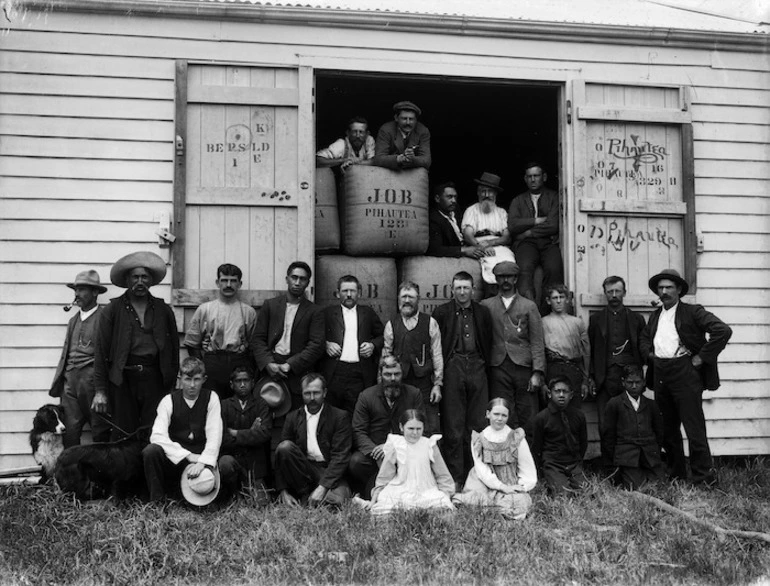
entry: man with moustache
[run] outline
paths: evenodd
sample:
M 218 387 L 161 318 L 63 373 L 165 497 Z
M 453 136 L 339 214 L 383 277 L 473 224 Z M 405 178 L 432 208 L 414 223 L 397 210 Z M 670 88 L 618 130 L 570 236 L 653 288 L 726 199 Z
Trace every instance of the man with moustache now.
M 407 281 L 400 284 L 398 294 L 399 316 L 385 325 L 384 340 L 383 356 L 395 356 L 401 365 L 403 382 L 421 390 L 426 415 L 425 434 L 429 436 L 440 431 L 439 404 L 442 398 L 443 373 L 444 369 L 440 330 L 435 320 L 427 314 L 418 311 L 420 297 L 419 286 L 415 283 Z
M 350 459 L 349 470 L 350 476 L 361 485 L 364 498 L 369 498 L 378 472 L 384 456 L 384 445 L 389 433 L 400 434 L 399 421 L 405 410 L 412 409 L 424 411 L 423 399 L 419 389 L 403 383 L 401 363 L 393 356 L 383 356 L 379 368 L 379 383 L 363 391 L 358 399 L 352 419 L 354 451 Z
M 354 275 L 345 275 L 338 280 L 337 293 L 340 304 L 327 306 L 324 310 L 325 334 L 325 354 L 322 360 L 322 371 L 329 384 L 328 402 L 335 407 L 343 409 L 352 415 L 358 396 L 362 390 L 376 384 L 377 360 L 383 346 L 383 324 L 373 308 L 357 303 L 361 293 L 361 285 Z
M 625 366 L 636 365 L 641 367 L 642 361 L 639 349 L 639 337 L 645 326 L 645 321 L 642 315 L 624 306 L 624 298 L 626 294 L 626 284 L 623 278 L 618 276 L 608 276 L 603 283 L 603 289 L 607 302 L 607 306 L 589 317 L 588 335 L 591 349 L 591 359 L 589 365 L 589 373 L 595 390 L 600 434 L 603 438 L 604 420 L 606 407 L 610 399 L 621 394 L 624 390 L 622 383 L 623 370 Z M 610 466 L 612 462 L 602 440 L 602 458 L 605 466 Z
M 242 284 L 242 270 L 235 265 L 227 263 L 218 266 L 216 283 L 218 291 L 216 299 L 203 303 L 196 309 L 183 343 L 191 356 L 202 359 L 206 367 L 208 387 L 215 391 L 221 400 L 231 397 L 233 393 L 230 383 L 230 375 L 236 367 L 254 368 L 249 344 L 254 332 L 257 316 L 256 311 L 237 297 Z
M 532 440 L 532 418 L 538 413 L 538 392 L 543 385 L 546 365 L 542 319 L 534 302 L 516 293 L 516 283 L 520 268 L 515 263 L 506 261 L 497 265 L 493 270 L 498 286 L 498 295 L 483 300 L 481 304 L 489 309 L 492 319 L 492 345 L 489 362 L 489 382 L 491 398 L 503 397 L 513 405 L 511 427 L 520 426 L 526 431 L 528 443 Z
M 513 241 L 512 248 L 521 271 L 519 277 L 518 287 L 520 294 L 535 301 L 534 272 L 539 264 L 543 267 L 543 286 L 564 282 L 562 259 L 559 243 L 559 194 L 545 186 L 547 175 L 542 164 L 534 161 L 527 164 L 524 179 L 529 190 L 518 195 L 512 200 L 508 214 L 508 227 Z M 547 310 L 546 304 L 541 303 L 541 314 Z
M 280 503 L 294 506 L 304 503 L 314 507 L 323 504 L 340 506 L 351 496 L 350 489 L 343 477 L 348 467 L 352 445 L 352 430 L 348 413 L 325 403 L 327 389 L 324 377 L 316 373 L 309 373 L 303 377 L 301 383 L 304 406 L 290 413 L 283 428 L 281 442 L 276 449 L 275 460 L 275 486 Z
M 434 191 L 434 199 L 436 207 L 429 212 L 429 244 L 427 252 L 427 256 L 448 257 L 459 257 L 480 258 L 489 252 L 479 246 L 469 246 L 464 244 L 463 235 L 457 222 L 456 214 L 458 194 L 454 182 L 446 182 L 438 185 Z
M 94 384 L 94 348 L 98 322 L 102 309 L 97 303 L 98 294 L 108 291 L 101 283 L 99 273 L 93 269 L 79 272 L 74 281 L 66 286 L 74 290 L 75 297 L 74 304 L 80 307 L 75 316 L 69 320 L 63 349 L 49 393 L 51 397 L 61 397 L 61 405 L 64 410 L 64 425 L 63 444 L 65 448 L 79 444 L 83 427 L 87 421 L 90 425 L 93 442 L 109 441 L 110 429 L 103 417 L 93 414 L 92 405 L 95 393 Z
M 472 300 L 474 280 L 469 273 L 462 271 L 455 274 L 452 280 L 452 300 L 437 307 L 433 314 L 441 332 L 445 379 L 442 407 L 443 455 L 456 484 L 461 485 L 473 465 L 470 449 L 472 431 L 480 432 L 486 425 L 485 416 L 488 400 L 488 388 L 486 370 L 491 348 L 492 318 L 487 308 Z
M 166 273 L 166 265 L 162 258 L 151 252 L 140 251 L 122 257 L 112 267 L 110 277 L 112 284 L 128 289 L 122 296 L 112 299 L 104 309 L 99 321 L 94 360 L 94 379 L 95 393 L 91 409 L 100 414 L 110 413 L 113 426 L 111 439 L 116 440 L 131 434 L 140 428 L 152 426 L 160 400 L 174 388 L 179 368 L 179 339 L 175 317 L 171 308 L 162 300 L 151 295 L 149 289 L 161 282 Z
M 702 405 L 703 390 L 717 390 L 720 385 L 717 363 L 718 355 L 726 346 L 732 334 L 731 328 L 700 305 L 686 303 L 680 300 L 689 291 L 689 285 L 676 270 L 668 268 L 649 279 L 649 287 L 661 300 L 662 306 L 652 314 L 640 337 L 640 353 L 648 365 L 647 386 L 655 391 L 656 401 L 663 416 L 663 432 L 668 471 L 671 478 L 687 480 L 687 471 L 680 426 L 684 426 L 688 441 L 692 483 L 711 487 L 717 482 L 707 438 L 705 418 Z
M 397 170 L 421 167 L 429 170 L 431 163 L 430 132 L 426 126 L 416 120 L 421 114 L 420 107 L 409 101 L 401 101 L 393 105 L 394 120 L 386 123 L 380 127 L 375 143 L 375 150 L 374 165 Z
M 319 150 L 316 154 L 316 167 L 339 167 L 343 174 L 351 165 L 371 165 L 375 154 L 375 141 L 368 131 L 368 123 L 365 118 L 359 116 L 349 119 L 345 137 L 338 139 L 326 148 Z

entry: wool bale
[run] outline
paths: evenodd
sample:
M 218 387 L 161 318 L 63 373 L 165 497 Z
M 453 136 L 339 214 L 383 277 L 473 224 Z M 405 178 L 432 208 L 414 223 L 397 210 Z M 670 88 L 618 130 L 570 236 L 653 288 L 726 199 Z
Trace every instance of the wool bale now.
M 353 275 L 359 280 L 362 290 L 359 303 L 372 307 L 379 316 L 384 324 L 397 312 L 397 275 L 395 258 L 375 258 L 353 257 L 337 255 L 324 255 L 316 258 L 316 303 L 322 306 L 340 303 L 335 295 L 339 278 L 345 275 Z
M 315 250 L 339 250 L 341 239 L 336 180 L 335 176 L 331 168 L 316 168 L 315 185 Z
M 474 259 L 463 257 L 459 258 L 421 256 L 417 257 L 406 257 L 401 260 L 400 281 L 412 281 L 420 287 L 420 297 L 419 311 L 431 314 L 436 307 L 452 299 L 451 285 L 453 276 L 458 272 L 465 271 L 473 277 L 474 283 L 472 298 L 476 301 L 480 301 L 483 297 L 483 285 L 480 263 Z
M 428 247 L 429 229 L 428 219 L 429 207 L 429 195 L 428 172 L 423 168 L 398 171 L 372 166 L 352 166 L 347 169 L 343 182 L 344 190 L 341 198 L 344 248 L 346 253 L 354 256 L 377 255 L 415 255 L 424 254 Z

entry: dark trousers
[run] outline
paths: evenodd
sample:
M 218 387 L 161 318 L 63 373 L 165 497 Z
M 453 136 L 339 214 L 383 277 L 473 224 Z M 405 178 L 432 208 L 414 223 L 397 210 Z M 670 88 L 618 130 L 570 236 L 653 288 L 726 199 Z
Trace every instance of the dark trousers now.
M 288 440 L 284 440 L 278 445 L 275 455 L 275 487 L 278 492 L 286 490 L 294 496 L 304 500 L 319 485 L 319 481 L 328 463 L 311 461 L 297 444 Z M 335 486 L 330 488 L 326 496 L 325 503 L 333 505 L 340 505 L 351 497 L 350 490 L 345 480 L 340 480 Z
M 423 434 L 428 437 L 439 432 L 441 428 L 439 403 L 431 403 L 430 398 L 430 394 L 433 386 L 432 381 L 432 374 L 421 377 L 415 377 L 411 372 L 408 376 L 403 378 L 403 384 L 407 384 L 415 387 L 419 389 L 422 396 L 426 418 Z
M 269 498 L 264 481 L 268 471 L 255 466 L 255 458 L 242 454 L 227 454 L 219 456 L 218 465 L 220 474 L 223 498 L 235 496 L 244 485 L 252 489 L 257 506 L 266 506 L 269 502 Z M 261 450 L 265 447 L 259 445 L 254 449 Z
M 161 446 L 154 444 L 148 444 L 142 452 L 145 475 L 150 500 L 155 502 L 163 500 L 168 494 L 177 497 L 181 494 L 180 481 L 182 473 L 189 462 L 184 460 L 175 465 L 167 457 Z
M 123 372 L 123 382 L 119 387 L 110 383 L 110 406 L 113 423 L 122 430 L 113 429 L 111 433 L 111 441 L 116 441 L 135 431 L 141 427 L 151 428 L 156 416 L 157 407 L 161 399 L 167 392 L 163 385 L 162 373 L 157 365 L 128 365 Z
M 659 459 L 655 464 L 650 463 L 644 452 L 641 451 L 639 465 L 634 467 L 626 466 L 619 466 L 618 475 L 618 479 L 621 485 L 630 490 L 636 490 L 649 483 L 653 483 L 662 479 L 665 471 L 662 464 Z
M 623 391 L 622 382 L 621 383 L 623 366 L 617 364 L 613 364 L 608 366 L 605 378 L 601 385 L 597 390 L 596 399 L 600 438 L 602 463 L 605 467 L 613 464 L 610 460 L 609 453 L 604 444 L 603 429 L 606 407 L 610 399 L 618 395 Z
M 510 415 L 508 425 L 513 428 L 518 426 L 524 429 L 528 443 L 532 444 L 532 420 L 538 411 L 538 397 L 536 392 L 528 392 L 529 381 L 532 374 L 532 368 L 513 363 L 507 355 L 502 364 L 489 368 L 489 389 L 491 398 L 503 397 L 513 406 L 513 411 Z
M 464 356 L 455 354 L 445 363 L 443 395 L 441 403 L 443 442 L 441 450 L 450 473 L 456 482 L 463 482 L 473 465 L 470 449 L 471 431 L 481 431 L 485 426 L 485 414 L 488 401 L 488 387 L 484 361 L 479 355 Z
M 350 363 L 338 361 L 330 381 L 327 382 L 327 400 L 332 406 L 343 409 L 352 415 L 353 414 L 358 397 L 365 387 L 364 378 L 360 362 L 358 363 Z
M 362 495 L 365 499 L 369 499 L 376 480 L 376 477 L 379 471 L 379 466 L 376 460 L 370 456 L 364 454 L 360 451 L 355 451 L 351 456 L 350 462 L 348 466 L 348 472 L 353 481 L 357 484 L 356 489 L 361 491 Z
M 61 405 L 64 410 L 64 423 L 66 428 L 63 437 L 64 448 L 80 444 L 82 431 L 86 422 L 90 424 L 93 442 L 107 442 L 110 438 L 111 428 L 102 416 L 91 412 L 91 405 L 95 392 L 93 377 L 93 364 L 79 368 L 75 368 L 66 372 L 63 392 L 61 398 Z
M 518 291 L 523 296 L 537 302 L 535 294 L 534 275 L 536 268 L 540 265 L 543 270 L 543 290 L 547 285 L 563 283 L 563 269 L 562 258 L 559 244 L 551 242 L 550 239 L 527 239 L 515 245 L 514 250 L 516 261 L 520 269 L 517 284 Z M 541 299 L 540 308 L 542 313 L 546 305 Z
M 582 489 L 587 479 L 586 480 L 581 461 L 570 464 L 564 464 L 549 461 L 543 463 L 543 474 L 546 485 L 551 493 L 558 493 L 566 491 L 576 491 Z
M 203 359 L 206 369 L 206 377 L 207 375 L 206 387 L 215 391 L 221 400 L 228 398 L 234 395 L 230 385 L 230 377 L 233 370 L 237 367 L 242 366 L 254 369 L 254 364 L 252 356 L 247 353 L 217 352 L 215 353 L 205 353 Z
M 711 477 L 712 459 L 706 432 L 706 424 L 702 404 L 703 389 L 700 374 L 692 364 L 690 355 L 672 359 L 654 359 L 654 386 L 656 401 L 663 417 L 664 433 L 664 447 L 666 454 L 669 475 L 673 478 L 687 479 L 687 475 L 682 436 L 680 428 L 683 424 L 688 440 L 692 480 L 696 482 L 706 480 Z

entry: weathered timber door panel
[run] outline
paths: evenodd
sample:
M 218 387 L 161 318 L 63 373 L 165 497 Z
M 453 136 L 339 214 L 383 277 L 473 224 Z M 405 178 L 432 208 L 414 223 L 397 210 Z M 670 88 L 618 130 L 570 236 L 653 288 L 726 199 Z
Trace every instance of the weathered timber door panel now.
M 575 215 L 575 274 L 581 312 L 586 318 L 589 311 L 605 304 L 601 283 L 608 275 L 619 275 L 625 279 L 628 287 L 626 305 L 649 308 L 650 293 L 647 286 L 648 278 L 667 266 L 679 270 L 691 284 L 695 283 L 695 236 L 694 232 L 692 134 L 685 88 L 649 87 L 597 84 L 580 81 L 572 88 L 575 105 Z
M 183 168 L 177 168 L 175 191 L 175 217 L 178 240 L 174 245 L 174 300 L 177 305 L 191 307 L 213 297 L 217 266 L 225 262 L 237 264 L 244 272 L 242 299 L 255 306 L 284 288 L 285 269 L 290 262 L 299 259 L 312 263 L 314 231 L 312 195 L 314 176 L 312 110 L 312 76 L 309 68 L 278 68 L 218 65 L 188 65 L 180 62 L 178 69 L 177 114 L 177 166 L 182 158 Z

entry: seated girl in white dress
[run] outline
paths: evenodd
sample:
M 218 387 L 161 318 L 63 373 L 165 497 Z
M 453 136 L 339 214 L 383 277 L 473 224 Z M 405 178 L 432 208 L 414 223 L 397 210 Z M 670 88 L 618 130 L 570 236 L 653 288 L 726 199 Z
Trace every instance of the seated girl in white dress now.
M 535 463 L 525 437 L 525 433 L 521 428 L 511 429 L 507 424 L 511 409 L 509 404 L 504 398 L 496 398 L 489 402 L 486 414 L 489 424 L 481 433 L 472 432 L 471 449 L 474 466 L 470 471 L 462 492 L 454 496 L 453 503 L 460 505 L 477 505 L 497 508 L 506 518 L 517 519 L 525 518 L 532 505 L 531 497 L 527 493 L 533 489 L 538 481 Z
M 372 493 L 372 499 L 368 502 L 357 499 L 357 503 L 375 514 L 387 514 L 396 509 L 454 509 L 451 500 L 454 490 L 454 482 L 436 443 L 442 436 L 434 435 L 429 438 L 423 437 L 425 415 L 420 411 L 412 409 L 405 411 L 400 420 L 400 428 L 403 435 L 389 434 L 384 447 L 384 457 Z

